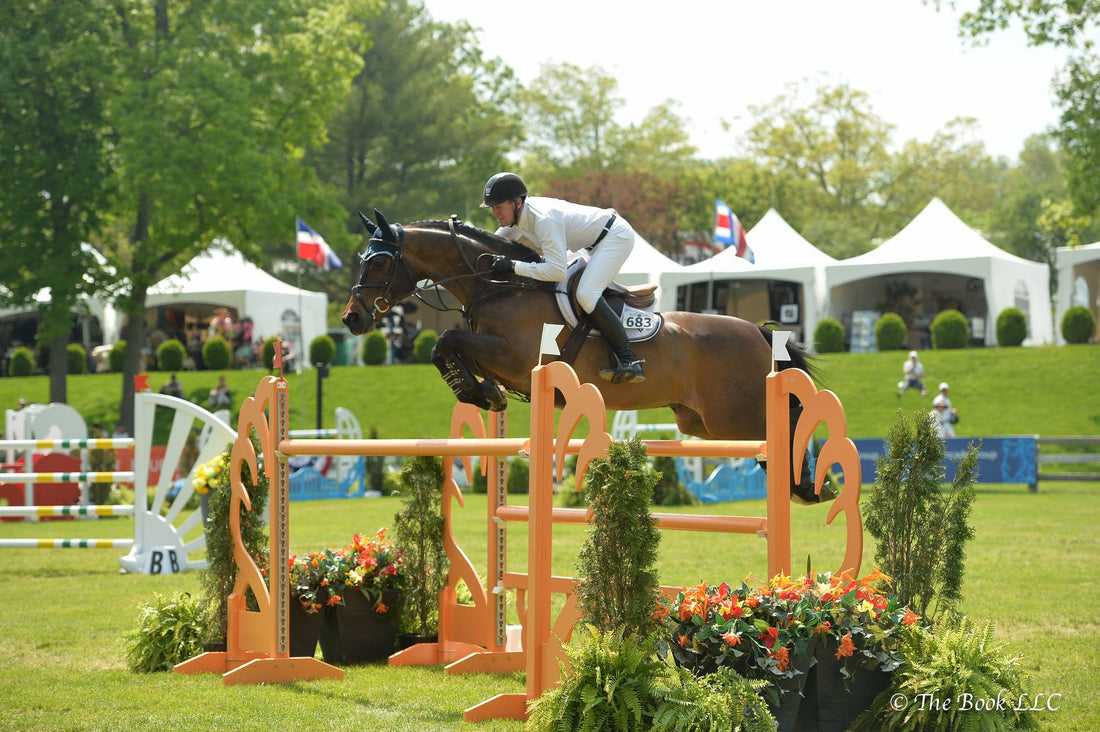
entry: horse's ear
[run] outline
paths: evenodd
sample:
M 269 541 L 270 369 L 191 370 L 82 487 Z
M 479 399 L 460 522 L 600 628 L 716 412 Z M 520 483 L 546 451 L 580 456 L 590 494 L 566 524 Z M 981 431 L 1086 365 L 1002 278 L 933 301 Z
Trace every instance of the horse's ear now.
M 377 209 L 374 210 L 381 237 L 386 240 L 396 243 L 397 239 L 392 228 L 382 213 Z
M 374 236 L 377 230 L 375 225 L 362 211 L 358 211 L 359 216 L 363 222 L 371 236 Z

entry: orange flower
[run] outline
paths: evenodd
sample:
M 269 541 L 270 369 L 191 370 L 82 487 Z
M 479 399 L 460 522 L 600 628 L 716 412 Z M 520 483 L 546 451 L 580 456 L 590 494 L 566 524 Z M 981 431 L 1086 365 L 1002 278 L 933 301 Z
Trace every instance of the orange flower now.
M 907 609 L 905 614 L 902 619 L 902 622 L 907 626 L 913 626 L 919 619 L 921 617 L 914 613 L 909 609 Z
M 653 619 L 658 620 L 662 620 L 668 617 L 670 613 L 669 607 L 662 602 L 658 602 L 653 614 Z
M 740 641 L 740 637 L 737 633 L 731 630 L 721 636 L 728 645 L 732 647 L 736 647 Z
M 334 606 L 340 603 L 341 599 L 339 595 L 330 594 L 326 602 L 327 606 Z
M 379 600 L 376 605 L 374 609 L 377 614 L 384 614 L 389 611 L 387 606 L 386 606 Z
M 678 641 L 682 648 L 688 646 L 689 641 L 688 637 L 682 634 L 678 636 Z
M 851 638 L 851 634 L 848 633 L 840 639 L 839 647 L 835 655 L 838 660 L 843 657 L 851 657 L 856 649 L 854 643 Z
M 783 646 L 771 651 L 769 655 L 777 661 L 779 671 L 785 671 L 788 667 L 790 662 L 789 657 L 789 649 Z
M 814 633 L 818 633 L 825 634 L 830 632 L 831 628 L 831 621 L 824 621 L 819 625 L 814 628 Z

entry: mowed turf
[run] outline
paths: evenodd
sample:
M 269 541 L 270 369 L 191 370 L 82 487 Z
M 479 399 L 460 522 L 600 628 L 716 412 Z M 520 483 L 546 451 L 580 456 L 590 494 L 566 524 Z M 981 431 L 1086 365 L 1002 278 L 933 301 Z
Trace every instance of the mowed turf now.
M 135 626 L 139 603 L 157 592 L 199 591 L 197 573 L 159 577 L 118 574 L 118 550 L 4 549 L 5 569 L 0 600 L 0 697 L 6 701 L 0 729 L 64 730 L 321 729 L 446 730 L 462 728 L 461 710 L 496 694 L 523 691 L 523 675 L 454 677 L 434 668 L 349 667 L 344 681 L 224 688 L 217 677 L 130 673 L 126 668 L 123 634 Z M 1059 695 L 1039 717 L 1044 730 L 1100 730 L 1100 592 L 1094 558 L 1100 554 L 1100 484 L 1044 482 L 1037 494 L 1021 486 L 980 485 L 972 519 L 977 535 L 968 548 L 963 610 L 977 617 L 997 620 L 997 639 L 1034 674 L 1033 694 Z M 1100 434 L 1100 350 L 1093 347 L 923 353 L 932 392 L 939 380 L 951 381 L 953 398 L 963 415 L 959 434 Z M 430 367 L 337 368 L 325 384 L 325 410 L 342 403 L 386 437 L 445 436 L 451 403 L 449 391 Z M 844 400 L 852 436 L 882 436 L 899 408 L 925 410 L 931 403 L 910 391 L 899 401 L 894 393 L 904 354 L 836 355 L 821 359 L 823 381 Z M 732 581 L 765 573 L 764 541 L 755 538 L 668 531 L 661 540 L 661 581 L 669 584 Z M 291 546 L 297 552 L 346 543 L 352 534 L 391 525 L 397 498 L 294 503 L 291 507 Z M 792 507 L 793 556 L 797 573 L 809 558 L 816 570 L 835 568 L 843 552 L 842 528 L 824 525 L 825 507 Z M 2 524 L 0 537 L 132 537 L 132 520 L 125 519 Z M 117 412 L 117 374 L 70 378 L 70 401 L 89 418 L 111 423 Z M 487 539 L 484 496 L 474 496 L 456 514 L 458 540 L 484 576 Z M 584 528 L 561 527 L 554 532 L 554 572 L 572 575 Z M 0 380 L 0 398 L 11 405 L 20 396 L 45 401 L 44 377 Z M 314 373 L 307 371 L 291 384 L 292 404 L 302 395 L 301 426 L 312 426 Z M 509 570 L 526 568 L 526 526 L 509 525 Z M 684 509 L 697 512 L 763 515 L 763 501 Z M 216 382 L 216 374 L 182 374 L 185 387 L 196 397 Z M 236 405 L 260 372 L 230 372 Z M 525 405 L 513 404 L 512 429 L 526 433 Z M 520 730 L 520 723 L 494 722 L 469 729 Z M 869 537 L 864 550 L 864 571 L 873 565 L 874 548 Z

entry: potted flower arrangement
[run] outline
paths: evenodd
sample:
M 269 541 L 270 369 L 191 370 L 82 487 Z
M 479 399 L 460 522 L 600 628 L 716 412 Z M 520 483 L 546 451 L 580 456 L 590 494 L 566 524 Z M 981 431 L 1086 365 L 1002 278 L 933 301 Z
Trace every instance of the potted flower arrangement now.
M 357 533 L 349 545 L 339 550 L 327 549 L 317 559 L 319 567 L 324 568 L 316 587 L 297 592 L 299 603 L 317 612 L 324 608 L 324 620 L 320 633 L 320 643 L 325 662 L 346 664 L 384 659 L 393 652 L 400 618 L 401 589 L 404 578 L 402 554 L 388 537 L 384 528 L 379 530 L 367 540 Z
M 922 631 L 918 616 L 879 587 L 890 579 L 876 570 L 859 581 L 846 575 L 816 574 L 796 580 L 779 575 L 762 587 L 701 584 L 683 589 L 666 609 L 672 628 L 670 646 L 675 662 L 702 676 L 728 666 L 747 678 L 765 679 L 770 684 L 763 691 L 782 729 L 814 728 L 844 730 L 889 683 L 889 674 L 903 662 L 900 653 L 905 633 Z
M 329 592 L 326 576 L 327 556 L 324 552 L 313 551 L 304 556 L 292 555 L 289 559 L 288 585 L 291 598 L 289 605 L 289 648 L 291 657 L 312 657 L 315 653 L 324 617 L 324 608 L 336 603 L 340 597 Z

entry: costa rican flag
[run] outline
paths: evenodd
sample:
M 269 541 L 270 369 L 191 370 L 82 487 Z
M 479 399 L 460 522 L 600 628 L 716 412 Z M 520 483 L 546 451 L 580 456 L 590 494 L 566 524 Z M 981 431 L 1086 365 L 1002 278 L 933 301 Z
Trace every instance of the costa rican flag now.
M 297 237 L 298 257 L 311 262 L 326 271 L 342 267 L 342 262 L 322 236 L 305 223 L 301 218 L 296 217 L 297 225 Z
M 736 246 L 736 256 L 744 258 L 751 263 L 755 262 L 753 253 L 747 242 L 744 229 L 738 218 L 732 211 L 730 207 L 720 200 L 716 199 L 716 220 L 714 236 L 715 243 L 721 245 L 723 249 L 732 246 Z

